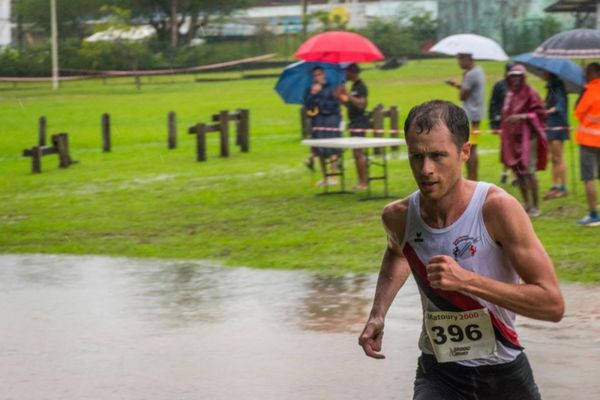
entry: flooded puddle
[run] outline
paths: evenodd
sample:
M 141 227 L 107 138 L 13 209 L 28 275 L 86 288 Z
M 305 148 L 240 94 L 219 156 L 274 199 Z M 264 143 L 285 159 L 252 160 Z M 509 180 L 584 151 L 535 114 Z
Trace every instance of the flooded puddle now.
M 0 400 L 9 399 L 224 399 L 352 399 L 366 397 L 376 399 L 410 399 L 418 352 L 417 345 L 421 316 L 417 289 L 411 278 L 388 314 L 383 351 L 388 358 L 381 361 L 365 358 L 356 341 L 368 312 L 376 281 L 376 275 L 323 276 L 307 272 L 221 268 L 199 262 L 152 261 L 118 258 L 33 255 L 22 256 L 0 255 Z M 563 284 L 567 305 L 565 319 L 557 325 L 518 317 L 519 331 L 544 399 L 592 399 L 600 394 L 600 288 Z

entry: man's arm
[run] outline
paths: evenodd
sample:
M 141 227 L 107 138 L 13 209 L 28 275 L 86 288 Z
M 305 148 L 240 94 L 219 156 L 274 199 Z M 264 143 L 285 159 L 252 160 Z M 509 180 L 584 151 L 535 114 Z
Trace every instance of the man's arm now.
M 403 240 L 406 214 L 408 206 L 408 199 L 389 204 L 384 210 L 382 217 L 383 224 L 388 235 L 388 244 L 382 261 L 372 308 L 367 322 L 364 329 L 359 338 L 359 343 L 367 356 L 379 359 L 386 358 L 381 352 L 385 317 L 396 295 L 407 279 L 410 271 L 407 261 L 403 255 L 400 246 Z
M 579 122 L 581 123 L 590 106 L 591 100 L 590 102 L 591 96 L 587 95 L 586 91 L 585 90 L 576 105 L 574 112 Z
M 366 102 L 367 92 L 365 87 L 364 89 L 360 90 L 354 96 L 351 91 L 351 93 L 344 93 L 340 96 L 340 100 L 347 106 L 351 104 L 361 109 L 366 109 Z
M 564 302 L 552 262 L 535 233 L 528 217 L 518 201 L 499 188 L 492 188 L 484 205 L 483 212 L 486 227 L 493 240 L 500 244 L 508 259 L 522 280 L 519 284 L 504 283 L 467 270 L 459 266 L 453 258 L 446 256 L 432 257 L 428 266 L 428 277 L 432 286 L 446 290 L 459 291 L 476 296 L 530 318 L 559 322 L 564 312 Z

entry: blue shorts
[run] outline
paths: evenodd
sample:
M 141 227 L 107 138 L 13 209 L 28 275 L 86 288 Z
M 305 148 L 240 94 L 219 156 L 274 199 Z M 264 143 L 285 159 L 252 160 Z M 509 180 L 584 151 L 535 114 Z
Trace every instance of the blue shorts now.
M 419 358 L 414 387 L 414 400 L 540 400 L 541 398 L 538 388 L 534 381 L 533 374 L 527 358 L 523 352 L 514 361 L 504 364 L 476 367 L 469 367 L 454 363 L 438 363 L 433 355 L 422 354 Z
M 548 130 L 547 129 L 546 134 L 548 141 L 558 140 L 559 141 L 564 141 L 569 140 L 570 135 L 568 130 L 564 129 L 565 130 Z

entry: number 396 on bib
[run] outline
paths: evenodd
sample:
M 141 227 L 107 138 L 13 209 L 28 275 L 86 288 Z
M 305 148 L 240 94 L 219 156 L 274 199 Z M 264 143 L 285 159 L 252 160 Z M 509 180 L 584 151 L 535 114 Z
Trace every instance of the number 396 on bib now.
M 478 309 L 461 312 L 427 311 L 425 317 L 426 330 L 436 358 L 438 362 L 447 362 L 488 357 L 496 353 L 496 340 L 488 309 Z

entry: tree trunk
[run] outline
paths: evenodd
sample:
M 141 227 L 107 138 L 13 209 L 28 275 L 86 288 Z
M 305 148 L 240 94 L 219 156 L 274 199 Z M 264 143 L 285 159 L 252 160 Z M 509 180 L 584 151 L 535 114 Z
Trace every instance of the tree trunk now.
M 195 38 L 197 29 L 198 29 L 198 13 L 196 12 L 192 12 L 190 18 L 190 23 L 188 32 L 186 34 L 186 44 L 190 44 L 193 39 Z
M 177 0 L 171 0 L 171 15 L 170 19 L 171 35 L 171 46 L 173 49 L 177 49 L 178 39 L 178 30 L 179 26 L 177 16 Z

